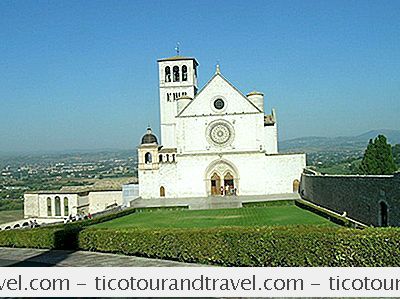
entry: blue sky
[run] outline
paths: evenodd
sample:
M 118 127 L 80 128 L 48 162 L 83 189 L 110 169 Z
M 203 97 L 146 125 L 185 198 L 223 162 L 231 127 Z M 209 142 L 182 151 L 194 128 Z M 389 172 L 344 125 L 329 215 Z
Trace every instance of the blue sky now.
M 222 73 L 244 93 L 256 89 L 265 92 L 267 110 L 277 108 L 280 140 L 312 135 L 323 136 L 354 135 L 373 129 L 400 129 L 400 1 L 199 1 L 12 1 L 2 0 L 0 7 L 0 151 L 12 151 L 117 148 L 135 148 L 147 125 L 151 124 L 158 134 L 159 120 L 157 59 L 174 55 L 175 42 L 180 41 L 183 55 L 196 57 L 199 62 L 199 83 L 202 87 L 214 72 L 216 61 L 220 62 Z

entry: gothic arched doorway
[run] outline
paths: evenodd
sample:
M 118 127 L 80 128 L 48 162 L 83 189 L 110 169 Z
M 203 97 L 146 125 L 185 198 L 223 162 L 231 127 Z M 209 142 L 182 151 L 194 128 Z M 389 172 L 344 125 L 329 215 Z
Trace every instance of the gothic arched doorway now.
M 224 181 L 225 195 L 233 195 L 234 193 L 235 186 L 234 182 L 234 178 L 229 171 L 228 171 L 224 177 Z
M 211 195 L 213 196 L 218 195 L 220 194 L 220 190 L 221 184 L 219 175 L 216 173 L 214 173 L 211 178 Z
M 208 196 L 225 195 L 237 194 L 238 187 L 239 183 L 239 178 L 237 168 L 230 162 L 224 159 L 219 159 L 212 162 L 207 168 L 205 172 L 206 191 Z

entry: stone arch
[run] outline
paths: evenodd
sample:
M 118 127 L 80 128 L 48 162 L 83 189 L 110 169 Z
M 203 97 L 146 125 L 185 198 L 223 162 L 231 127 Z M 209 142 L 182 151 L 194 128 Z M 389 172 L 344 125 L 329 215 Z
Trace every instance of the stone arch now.
M 389 226 L 388 215 L 389 217 L 389 208 L 388 204 L 384 201 L 383 200 L 379 202 L 379 225 L 383 227 Z
M 188 77 L 187 70 L 188 72 L 187 68 L 186 64 L 185 66 L 184 64 L 182 67 L 182 81 L 187 81 Z
M 165 188 L 166 187 L 162 186 L 160 188 L 160 197 L 165 197 Z
M 180 80 L 180 71 L 178 66 L 174 66 L 173 69 L 173 82 L 179 82 Z
M 148 164 L 152 163 L 152 156 L 150 152 L 147 152 L 145 155 L 145 163 Z
M 298 193 L 299 191 L 300 185 L 300 181 L 297 179 L 296 178 L 293 182 L 293 193 Z
M 169 66 L 166 66 L 165 69 L 165 82 L 171 82 L 171 71 Z
M 206 190 L 208 196 L 215 194 L 215 187 L 219 188 L 218 194 L 221 194 L 221 191 L 224 190 L 222 193 L 225 194 L 226 192 L 225 188 L 229 183 L 229 194 L 231 194 L 231 190 L 239 190 L 239 183 L 240 179 L 238 170 L 235 165 L 231 162 L 225 159 L 219 159 L 210 163 L 205 172 L 205 176 Z M 217 183 L 217 176 L 219 177 L 220 184 L 218 187 Z

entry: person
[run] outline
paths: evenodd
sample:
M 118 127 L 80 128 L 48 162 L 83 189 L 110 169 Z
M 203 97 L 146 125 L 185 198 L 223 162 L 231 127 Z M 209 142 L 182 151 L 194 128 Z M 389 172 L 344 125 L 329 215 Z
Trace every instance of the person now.
M 224 196 L 224 187 L 222 186 L 221 185 L 220 190 L 221 196 Z
M 237 193 L 237 188 L 235 186 L 234 190 L 234 194 L 236 197 Z
M 88 219 L 92 219 L 92 217 L 91 213 L 88 213 Z
M 230 191 L 229 185 L 226 185 L 225 188 L 225 195 L 229 195 L 229 189 Z

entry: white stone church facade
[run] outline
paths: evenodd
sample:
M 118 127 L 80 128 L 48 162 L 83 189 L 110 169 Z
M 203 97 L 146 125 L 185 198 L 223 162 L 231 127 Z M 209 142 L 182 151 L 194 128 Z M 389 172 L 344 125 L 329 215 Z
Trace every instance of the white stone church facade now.
M 158 60 L 161 125 L 161 143 L 149 128 L 138 148 L 139 195 L 144 199 L 157 198 L 173 198 L 204 197 L 226 195 L 259 195 L 291 193 L 296 187 L 306 163 L 305 154 L 279 154 L 278 149 L 277 124 L 275 111 L 266 115 L 264 111 L 264 95 L 259 92 L 251 92 L 245 96 L 222 75 L 218 66 L 216 72 L 204 87 L 199 92 L 197 85 L 197 72 L 198 64 L 195 58 L 177 56 Z

